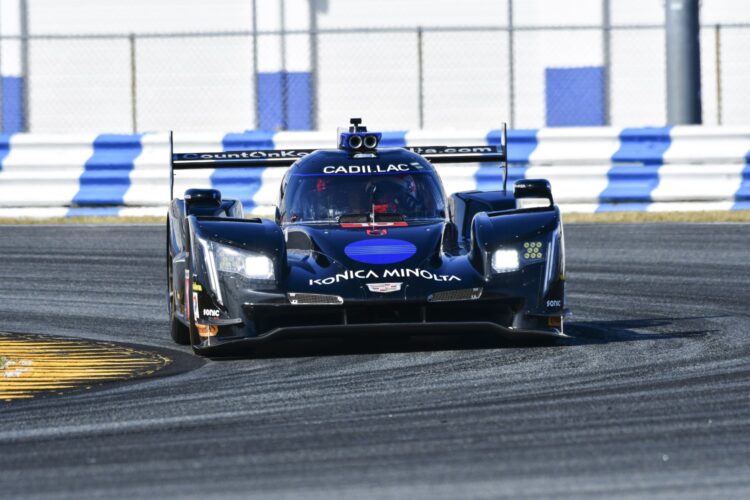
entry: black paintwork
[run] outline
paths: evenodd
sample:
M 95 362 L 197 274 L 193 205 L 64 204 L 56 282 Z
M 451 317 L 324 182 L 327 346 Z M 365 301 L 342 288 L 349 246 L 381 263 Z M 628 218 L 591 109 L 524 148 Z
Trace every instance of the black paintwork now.
M 261 219 L 243 219 L 241 203 L 223 199 L 213 190 L 192 190 L 188 200 L 175 199 L 170 206 L 168 251 L 171 305 L 176 319 L 190 328 L 191 342 L 198 352 L 211 353 L 235 343 L 263 341 L 275 336 L 374 332 L 387 327 L 392 334 L 402 324 L 404 333 L 433 332 L 471 332 L 489 325 L 488 330 L 513 335 L 528 333 L 563 336 L 561 327 L 549 327 L 546 319 L 564 316 L 564 259 L 560 213 L 556 206 L 530 209 L 517 209 L 517 199 L 532 197 L 552 198 L 548 182 L 523 180 L 512 192 L 470 192 L 453 194 L 447 204 L 449 212 L 445 219 L 419 220 L 397 225 L 367 224 L 361 227 L 350 227 L 333 222 L 323 224 L 284 223 Z M 291 174 L 316 174 L 331 166 L 394 164 L 418 165 L 422 175 L 438 176 L 432 165 L 416 153 L 398 148 L 377 150 L 374 157 L 356 158 L 348 151 L 315 151 L 296 161 L 288 170 L 281 184 L 279 206 L 283 213 L 285 205 L 284 188 Z M 213 289 L 201 241 L 212 241 L 266 256 L 273 260 L 274 280 L 262 282 L 218 273 L 222 299 L 221 303 Z M 413 255 L 391 264 L 367 264 L 351 259 L 345 250 L 350 243 L 384 238 L 408 242 L 417 247 Z M 518 271 L 496 274 L 491 267 L 492 252 L 499 248 L 516 248 L 522 253 L 525 242 L 538 242 L 545 258 L 525 260 Z M 434 302 L 436 292 L 482 289 L 480 298 Z M 293 305 L 288 293 L 314 294 L 321 300 L 341 300 L 341 304 Z M 371 291 L 366 284 L 402 282 L 401 289 L 387 294 Z M 195 322 L 218 327 L 217 336 L 199 337 Z

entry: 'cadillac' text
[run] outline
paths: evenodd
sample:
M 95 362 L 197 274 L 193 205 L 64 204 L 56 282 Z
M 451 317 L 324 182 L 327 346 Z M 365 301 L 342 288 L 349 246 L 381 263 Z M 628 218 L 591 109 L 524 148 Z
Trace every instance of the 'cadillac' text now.
M 338 165 L 340 166 L 331 165 L 323 167 L 323 174 L 371 174 L 401 172 L 410 172 L 410 167 L 406 164 L 391 164 L 385 165 L 376 164 L 372 165 Z

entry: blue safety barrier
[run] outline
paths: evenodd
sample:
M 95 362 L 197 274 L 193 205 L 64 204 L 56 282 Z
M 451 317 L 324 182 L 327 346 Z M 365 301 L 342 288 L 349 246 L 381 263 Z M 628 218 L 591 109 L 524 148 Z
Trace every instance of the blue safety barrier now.
M 245 169 L 237 168 L 214 170 L 210 177 L 212 187 L 221 191 L 224 198 L 239 199 L 243 205 L 243 209 L 248 212 L 252 211 L 256 205 L 253 198 L 261 187 L 264 168 L 249 168 Z M 223 151 L 258 150 L 274 149 L 273 132 L 252 130 L 241 133 L 230 133 L 225 135 L 222 141 Z
M 662 128 L 626 128 L 619 135 L 620 147 L 612 157 L 612 166 L 608 173 L 608 184 L 606 189 L 600 193 L 599 198 L 600 206 L 598 211 L 605 211 L 621 209 L 626 210 L 645 210 L 651 201 L 651 193 L 659 184 L 659 168 L 663 163 L 664 154 L 671 144 L 670 127 Z M 619 204 L 616 208 L 610 204 Z
M 2 163 L 5 158 L 10 152 L 10 143 L 12 134 L 0 134 L 0 172 L 2 169 Z
M 79 190 L 72 200 L 72 205 L 80 207 L 91 206 L 114 206 L 123 205 L 125 194 L 130 186 L 130 172 L 134 167 L 134 161 L 142 153 L 141 134 L 124 135 L 108 134 L 97 136 L 93 144 L 93 153 L 90 159 L 84 164 L 84 171 L 79 180 Z
M 538 144 L 537 129 L 514 129 L 507 132 L 508 143 L 507 148 L 509 169 L 507 186 L 511 189 L 515 181 L 524 178 L 530 157 Z M 503 181 L 502 173 L 499 169 L 499 164 L 486 165 L 482 164 L 475 174 L 477 190 L 483 191 L 498 190 L 502 189 Z M 501 128 L 488 132 L 486 139 L 487 144 L 497 146 L 501 145 Z
M 734 209 L 750 209 L 750 152 L 749 150 L 745 157 L 745 166 L 742 172 L 741 184 L 734 197 L 735 202 L 733 208 Z
M 625 129 L 603 128 L 508 130 L 509 188 L 517 180 L 529 176 L 549 178 L 557 202 L 586 211 L 650 210 L 654 203 L 665 205 L 673 203 L 677 210 L 689 209 L 699 203 L 709 204 L 709 209 L 750 209 L 750 130 L 714 128 L 662 127 Z M 19 134 L 0 136 L 0 211 L 28 208 L 31 212 L 46 207 L 64 216 L 137 214 L 138 209 L 161 210 L 167 205 L 168 180 L 167 134 L 149 134 L 147 153 L 141 134 L 102 134 L 91 140 L 86 137 Z M 195 170 L 183 177 L 177 195 L 189 184 L 219 188 L 225 198 L 241 199 L 247 213 L 272 213 L 283 169 L 273 168 Z M 253 130 L 239 133 L 195 136 L 180 144 L 181 149 L 246 150 L 273 149 L 281 144 L 287 148 L 311 148 L 324 140 L 319 133 L 285 133 L 277 143 L 275 132 Z M 502 188 L 502 174 L 497 163 L 485 163 L 476 168 L 447 168 L 441 172 L 446 190 L 497 190 Z M 455 144 L 457 139 L 448 132 L 410 134 L 404 130 L 383 132 L 382 147 L 414 146 L 430 137 L 430 142 Z M 465 143 L 499 145 L 502 132 L 498 129 L 470 136 Z M 14 160 L 9 164 L 6 159 L 12 152 Z
M 403 147 L 407 145 L 406 140 L 406 135 L 407 131 L 387 131 L 382 133 L 382 137 L 380 143 L 380 147 Z

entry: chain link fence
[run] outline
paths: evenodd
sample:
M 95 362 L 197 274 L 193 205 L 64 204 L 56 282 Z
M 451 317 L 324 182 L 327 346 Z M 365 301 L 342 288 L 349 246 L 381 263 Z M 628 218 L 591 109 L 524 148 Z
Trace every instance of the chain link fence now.
M 458 27 L 179 34 L 130 34 L 116 35 L 1 37 L 0 44 L 17 46 L 22 70 L 14 85 L 4 77 L 1 93 L 3 132 L 141 132 L 173 129 L 186 131 L 269 130 L 328 130 L 348 122 L 348 117 L 362 115 L 370 126 L 385 129 L 496 127 L 504 120 L 516 128 L 575 125 L 658 126 L 666 123 L 665 31 L 663 26 L 637 26 L 479 27 Z M 747 124 L 750 113 L 750 59 L 745 55 L 750 44 L 750 24 L 702 26 L 701 36 L 703 121 L 707 124 Z

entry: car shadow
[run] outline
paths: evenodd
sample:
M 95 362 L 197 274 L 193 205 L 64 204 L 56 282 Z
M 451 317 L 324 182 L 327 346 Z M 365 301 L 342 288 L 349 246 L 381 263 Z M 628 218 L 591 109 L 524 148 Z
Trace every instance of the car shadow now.
M 706 319 L 725 317 L 726 316 L 691 316 L 693 317 L 651 318 L 605 321 L 571 322 L 566 325 L 566 332 L 570 337 L 561 341 L 560 345 L 583 345 L 650 340 L 664 340 L 680 338 L 703 337 L 720 330 L 716 329 L 695 328 L 696 324 Z
M 687 323 L 686 327 L 696 321 L 712 318 L 709 316 L 678 318 L 649 318 L 628 320 L 573 322 L 566 323 L 566 332 L 570 337 L 559 339 L 510 339 L 493 335 L 461 335 L 460 331 L 453 335 L 427 336 L 365 336 L 305 339 L 282 339 L 234 351 L 230 356 L 211 356 L 216 360 L 230 360 L 246 358 L 277 358 L 358 355 L 397 353 L 450 351 L 514 348 L 547 348 L 653 340 L 702 337 L 719 330 L 687 328 L 680 328 L 680 323 Z

